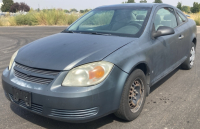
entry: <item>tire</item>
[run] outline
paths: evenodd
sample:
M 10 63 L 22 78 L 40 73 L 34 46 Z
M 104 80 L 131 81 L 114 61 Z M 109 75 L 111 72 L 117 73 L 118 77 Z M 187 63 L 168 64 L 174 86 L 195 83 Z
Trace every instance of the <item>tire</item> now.
M 195 55 L 196 47 L 194 43 L 193 42 L 190 50 L 190 53 L 186 60 L 185 61 L 181 66 L 182 69 L 189 70 L 193 67 L 195 59 Z
M 147 89 L 146 78 L 142 70 L 138 69 L 135 69 L 128 78 L 124 86 L 124 88 L 122 94 L 119 108 L 115 113 L 116 116 L 127 121 L 131 121 L 137 118 L 141 112 L 143 108 L 145 101 L 147 93 Z M 139 88 L 139 86 L 138 81 L 140 84 L 141 88 Z M 139 100 L 138 97 L 139 99 L 139 93 L 140 94 L 140 98 Z M 133 105 L 136 103 L 137 103 L 137 105 Z M 135 101 L 133 98 L 135 97 Z M 135 88 L 136 92 L 134 90 Z M 141 91 L 140 93 L 139 92 L 140 91 Z M 136 96 L 134 96 L 135 94 Z M 136 101 L 137 100 L 138 99 L 138 101 Z

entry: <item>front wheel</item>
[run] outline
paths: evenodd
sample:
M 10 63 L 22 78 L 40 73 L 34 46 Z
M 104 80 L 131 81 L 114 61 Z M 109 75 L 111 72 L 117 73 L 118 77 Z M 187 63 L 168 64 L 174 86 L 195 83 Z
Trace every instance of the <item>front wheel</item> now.
M 196 51 L 195 46 L 195 45 L 193 42 L 190 50 L 190 54 L 186 60 L 181 66 L 183 69 L 188 70 L 192 68 L 194 64 L 195 58 L 195 53 L 196 55 L 195 49 Z
M 145 102 L 147 91 L 147 89 L 146 78 L 142 70 L 138 69 L 137 69 L 133 71 L 127 80 L 127 81 L 124 87 L 122 94 L 119 108 L 115 114 L 118 117 L 127 121 L 131 121 L 138 117 L 142 110 Z

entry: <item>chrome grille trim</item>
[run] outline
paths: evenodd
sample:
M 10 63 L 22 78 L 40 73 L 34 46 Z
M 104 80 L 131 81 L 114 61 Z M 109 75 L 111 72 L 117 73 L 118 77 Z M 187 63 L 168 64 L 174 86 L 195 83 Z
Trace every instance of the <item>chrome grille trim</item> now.
M 29 67 L 24 65 L 18 64 L 20 63 L 15 62 L 15 66 L 21 69 L 35 73 L 37 73 L 50 76 L 54 76 L 58 75 L 60 71 L 57 71 L 45 70 L 34 68 Z
M 34 83 L 43 84 L 47 85 L 48 84 L 52 82 L 53 80 L 54 79 L 44 78 L 32 76 L 29 76 L 23 73 L 16 70 L 14 70 L 14 72 L 15 76 L 25 81 L 34 82 Z
M 97 114 L 99 110 L 99 108 L 97 107 L 95 107 L 93 108 L 81 110 L 71 110 L 55 109 L 51 109 L 51 112 L 49 116 L 63 118 L 82 118 L 91 117 Z

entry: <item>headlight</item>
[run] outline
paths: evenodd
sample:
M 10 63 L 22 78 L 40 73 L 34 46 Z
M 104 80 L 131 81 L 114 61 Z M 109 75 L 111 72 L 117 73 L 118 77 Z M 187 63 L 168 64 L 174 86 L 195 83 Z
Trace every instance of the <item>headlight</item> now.
M 10 62 L 8 70 L 9 69 L 10 70 L 14 61 L 14 60 L 17 55 L 18 51 L 16 51 L 12 56 Z
M 84 86 L 89 86 L 97 84 L 103 81 L 108 75 L 112 69 L 113 68 L 113 64 L 108 62 L 102 61 L 100 62 L 96 62 L 83 65 L 75 68 L 70 71 L 69 72 L 65 78 L 62 84 L 62 86 L 75 86 L 79 87 Z

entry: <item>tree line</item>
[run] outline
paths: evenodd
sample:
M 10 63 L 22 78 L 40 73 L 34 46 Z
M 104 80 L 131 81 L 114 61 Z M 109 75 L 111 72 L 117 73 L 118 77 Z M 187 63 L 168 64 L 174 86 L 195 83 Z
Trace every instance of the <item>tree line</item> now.
M 135 0 L 129 0 L 127 1 L 121 3 L 135 3 Z M 152 3 L 163 3 L 162 0 L 156 0 Z M 147 3 L 147 0 L 140 0 L 140 3 Z
M 196 13 L 200 12 L 200 3 L 196 2 L 193 3 L 193 7 L 181 5 L 183 4 L 180 2 L 178 2 L 177 7 L 178 8 L 182 11 L 188 13 Z M 135 0 L 129 0 L 127 1 L 121 3 L 135 3 Z M 154 3 L 163 3 L 162 0 L 155 0 Z M 147 3 L 147 0 L 140 0 L 140 3 Z
M 196 2 L 193 3 L 193 7 L 181 5 L 183 4 L 180 2 L 178 2 L 177 7 L 178 8 L 182 11 L 188 13 L 196 13 L 200 12 L 200 3 Z
M 14 12 L 14 13 L 19 11 L 23 11 L 26 12 L 30 11 L 30 5 L 29 7 L 26 3 L 22 2 L 19 3 L 17 2 L 14 3 L 13 0 L 3 0 L 3 4 L 1 8 L 2 11 L 5 12 Z M 193 3 L 193 7 L 181 5 L 183 4 L 180 2 L 178 2 L 177 7 L 178 8 L 182 11 L 188 13 L 196 13 L 200 12 L 200 3 L 196 2 Z M 64 12 L 69 13 L 74 12 L 78 12 L 78 10 L 76 9 L 73 9 L 69 10 L 64 10 Z M 90 11 L 92 9 L 87 9 L 83 10 L 80 10 L 80 13 L 86 13 Z M 135 0 L 129 0 L 127 1 L 121 3 L 135 3 Z M 163 3 L 162 0 L 155 0 L 154 3 Z M 147 3 L 147 0 L 140 0 L 140 3 Z M 39 9 L 38 10 L 39 12 Z
M 5 12 L 13 12 L 22 11 L 26 12 L 30 11 L 30 7 L 24 2 L 17 3 L 19 2 L 14 3 L 13 0 L 3 0 L 3 2 L 2 0 L 3 4 L 1 8 L 2 11 Z
M 70 13 L 75 12 L 86 13 L 90 11 L 91 11 L 91 9 L 87 9 L 78 11 L 78 10 L 74 8 L 75 9 L 65 10 L 63 11 L 66 13 Z
M 3 2 L 2 0 L 3 4 L 1 8 L 1 11 L 4 12 L 11 12 L 15 13 L 20 11 L 29 12 L 30 10 L 30 5 L 29 7 L 26 3 L 22 2 L 19 3 L 17 2 L 14 3 L 13 0 L 3 0 Z M 73 8 L 74 9 L 66 10 L 65 8 L 64 12 L 66 13 L 79 12 L 77 9 Z M 86 13 L 90 11 L 92 9 L 87 9 L 83 10 L 80 10 L 80 13 Z M 36 8 L 36 11 L 40 11 L 39 7 L 37 10 Z M 46 10 L 52 10 L 50 9 L 43 9 Z M 63 9 L 58 9 L 61 10 Z

